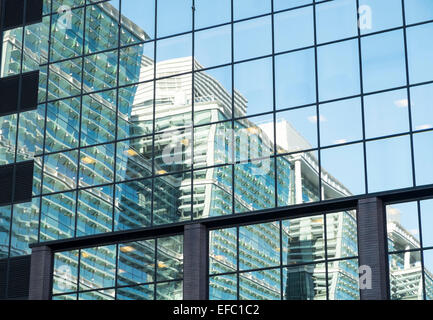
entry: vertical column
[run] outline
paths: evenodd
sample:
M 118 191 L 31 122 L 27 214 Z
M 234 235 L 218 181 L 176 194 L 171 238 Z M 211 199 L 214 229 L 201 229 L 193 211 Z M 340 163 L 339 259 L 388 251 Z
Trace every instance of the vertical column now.
M 31 259 L 29 291 L 29 300 L 49 300 L 50 296 L 52 280 L 52 275 L 53 253 L 49 247 L 44 246 L 42 247 L 33 247 L 32 252 Z
M 186 225 L 184 231 L 184 283 L 183 288 L 184 300 L 204 300 L 208 299 L 208 230 L 203 224 L 194 224 L 192 225 Z
M 389 288 L 388 265 L 387 253 L 386 216 L 383 203 L 379 198 L 362 199 L 358 203 L 357 217 L 358 223 L 358 234 L 359 262 L 360 266 L 371 270 L 371 274 L 365 275 L 372 278 L 367 279 L 367 286 L 363 287 L 361 282 L 361 300 L 385 300 L 389 298 Z

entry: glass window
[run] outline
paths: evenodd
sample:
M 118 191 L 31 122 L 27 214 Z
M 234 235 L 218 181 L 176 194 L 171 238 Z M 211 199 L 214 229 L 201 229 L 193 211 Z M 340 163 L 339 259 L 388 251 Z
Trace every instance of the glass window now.
M 45 148 L 46 152 L 55 152 L 78 147 L 79 129 L 80 101 L 77 97 L 72 99 L 60 100 L 47 104 L 47 117 L 46 121 L 47 125 L 46 129 Z
M 365 105 L 364 109 L 365 113 L 365 122 L 366 138 L 370 138 L 406 132 L 409 131 L 409 116 L 407 90 L 392 91 L 378 94 L 364 96 Z
M 325 260 L 325 254 L 324 250 L 325 246 L 324 221 L 324 215 L 319 215 L 305 218 L 293 219 L 283 221 L 282 227 L 283 259 L 283 265 L 290 265 L 303 264 L 321 260 Z
M 116 127 L 116 90 L 113 90 L 95 94 L 83 96 L 82 101 L 81 124 L 81 146 L 87 146 L 109 142 L 115 139 Z
M 317 39 L 318 43 L 322 43 L 352 37 L 357 35 L 357 14 L 356 1 L 350 0 L 335 0 L 333 1 L 327 1 L 321 4 L 316 4 L 316 23 Z
M 255 57 L 264 56 L 272 53 L 272 34 L 271 17 L 267 16 L 264 17 L 241 22 L 234 24 L 234 60 L 236 61 L 243 60 Z
M 360 90 L 360 76 L 359 69 L 358 44 L 356 40 L 352 40 L 325 46 L 318 47 L 318 72 L 319 96 L 321 101 L 329 100 L 359 94 Z
M 117 181 L 131 180 L 137 178 L 148 177 L 152 175 L 152 142 L 153 140 L 151 136 L 144 137 L 117 143 L 117 168 L 116 172 L 117 176 Z
M 283 0 L 273 0 L 274 2 L 274 11 L 286 9 L 304 5 L 310 4 L 314 1 L 312 0 L 289 0 L 291 1 Z
M 192 35 L 189 34 L 178 36 L 157 41 L 156 66 L 156 77 L 158 78 L 192 71 Z
M 195 33 L 195 52 L 194 50 L 195 58 L 195 69 L 199 69 L 209 67 L 230 63 L 231 61 L 231 29 L 230 25 L 209 29 Z
M 148 284 L 150 285 L 143 285 L 131 287 L 122 288 L 118 288 L 116 294 L 116 299 L 119 300 L 153 300 L 154 298 L 154 285 Z
M 283 300 L 326 300 L 327 293 L 326 280 L 326 268 L 325 264 L 313 264 L 309 265 L 297 266 L 283 269 Z
M 151 224 L 152 189 L 152 180 L 142 180 L 119 184 L 116 186 L 115 205 L 115 231 L 120 231 L 140 228 L 149 227 Z
M 76 233 L 77 237 L 86 236 L 104 233 L 112 232 L 113 226 L 113 185 L 104 187 L 82 190 L 84 191 L 79 191 L 77 215 L 77 229 Z
M 215 276 L 209 278 L 209 300 L 237 300 L 237 274 L 230 274 L 232 275 Z
M 192 0 L 158 0 L 157 11 L 157 26 L 158 38 L 189 31 L 192 29 Z
M 23 39 L 23 27 L 3 31 L 2 55 L 1 70 L 1 77 L 5 77 L 15 75 L 21 73 L 21 66 L 22 50 L 21 46 Z
M 320 117 L 323 118 L 320 124 L 320 141 L 322 146 L 343 144 L 354 141 L 361 140 L 363 136 L 361 100 L 358 98 L 345 100 L 320 105 Z
M 235 213 L 241 213 L 273 208 L 275 207 L 275 178 L 274 159 L 270 158 L 269 159 L 254 161 L 235 165 L 235 174 L 234 178 L 235 184 L 234 188 L 235 190 Z
M 281 282 L 280 269 L 273 269 L 271 270 L 258 271 L 247 273 L 243 273 L 239 275 L 239 300 L 281 300 Z
M 119 85 L 123 85 L 133 83 L 141 82 L 151 80 L 154 78 L 154 42 L 148 42 L 148 43 L 136 45 L 120 49 L 120 56 Z
M 81 92 L 82 58 L 76 58 L 78 59 L 69 60 L 52 64 L 50 64 L 49 71 L 48 96 L 48 100 L 52 100 L 64 98 L 79 95 Z
M 313 6 L 303 8 L 284 12 L 275 15 L 274 20 L 275 53 L 276 52 L 286 51 L 309 46 L 314 45 L 314 35 L 313 12 Z
M 361 34 L 365 34 L 402 26 L 403 22 L 402 15 L 402 0 L 383 0 L 379 1 L 371 0 L 360 0 L 359 3 L 360 8 L 359 12 L 360 16 L 360 26 Z
M 433 162 L 433 132 L 429 131 L 429 132 L 415 134 L 413 137 L 414 143 L 415 170 L 416 174 L 416 181 L 417 185 L 427 185 L 433 183 L 433 169 L 431 165 Z
M 237 64 L 234 67 L 234 88 L 245 101 L 245 108 L 235 108 L 235 117 L 241 117 L 247 115 L 252 115 L 262 113 L 273 110 L 273 83 L 272 58 L 268 58 Z
M 270 223 L 266 224 L 254 225 L 239 228 L 239 270 L 251 270 L 271 267 L 280 265 L 280 227 L 279 223 Z
M 106 52 L 98 54 L 87 56 L 84 60 L 83 88 L 84 92 L 89 92 L 102 90 L 111 88 L 117 85 L 117 75 L 118 51 L 116 50 L 114 51 Z
M 210 231 L 209 234 L 209 266 L 210 274 L 219 274 L 233 272 L 237 270 L 237 228 L 231 228 L 229 229 L 225 229 Z
M 365 193 L 364 149 L 362 144 L 354 144 L 341 147 L 322 149 L 321 152 L 321 166 L 322 184 L 324 200 L 351 196 Z
M 164 283 L 160 283 L 156 285 L 156 300 L 182 300 L 183 294 L 183 282 L 181 281 L 172 281 L 170 282 Z
M 271 12 L 271 0 L 233 0 L 233 10 L 234 20 L 238 20 L 259 15 Z
M 155 240 L 149 240 L 137 242 L 120 244 L 118 247 L 117 286 L 127 286 L 145 283 L 149 283 L 154 281 L 155 267 Z
M 162 281 L 179 279 L 183 278 L 183 236 L 171 236 L 173 237 L 161 238 L 157 239 L 157 281 Z
M 109 145 L 104 145 L 82 149 L 80 156 L 80 186 L 87 187 L 85 186 L 100 185 L 112 182 L 114 177 L 114 143 Z
M 78 152 L 76 151 L 66 152 L 45 156 L 43 174 L 43 193 L 51 193 L 75 189 L 77 185 L 77 164 Z
M 31 250 L 28 245 L 38 242 L 38 230 L 40 210 L 40 198 L 34 198 L 31 202 L 16 204 L 13 207 L 10 252 L 10 257 L 27 255 L 31 254 Z
M 306 107 L 277 113 L 276 118 L 277 150 L 279 154 L 294 152 L 316 148 L 318 143 L 317 122 L 317 109 L 314 105 L 313 107 Z M 320 122 L 324 121 L 320 118 Z
M 349 260 L 333 261 L 328 264 L 328 292 L 329 300 L 360 300 L 359 283 L 359 264 L 357 259 L 353 259 Z
M 54 254 L 53 286 L 53 294 L 60 294 L 64 293 L 77 291 L 78 273 L 78 257 L 79 253 L 77 249 L 76 251 L 63 252 Z
M 0 259 L 3 259 L 8 258 L 9 252 L 9 246 L 10 226 L 10 222 L 12 209 L 11 206 L 1 206 L 0 209 Z
M 432 55 L 433 45 L 431 42 L 431 36 L 433 32 L 433 23 L 431 23 L 409 28 L 407 30 L 408 61 L 409 65 L 409 78 L 411 83 L 416 83 L 429 81 L 433 80 L 433 53 Z
M 429 200 L 420 201 L 421 218 L 422 236 L 423 246 L 426 247 L 433 247 L 433 233 L 431 232 L 433 224 L 433 200 L 431 199 Z M 430 262 L 430 267 L 429 271 L 431 272 L 433 269 L 433 267 Z
M 217 1 L 211 0 L 195 0 L 195 13 L 194 17 L 195 21 L 195 28 L 197 29 L 204 28 L 210 26 L 228 22 L 231 20 L 231 0 L 221 0 Z
M 433 19 L 433 3 L 429 0 L 406 0 L 405 3 L 406 20 L 408 24 L 411 24 L 419 22 Z
M 117 8 L 119 7 L 119 0 L 113 0 L 111 1 L 103 2 L 86 7 L 86 21 L 85 44 L 85 50 L 87 54 L 114 48 L 118 46 L 119 18 L 119 12 Z
M 9 164 L 15 162 L 16 135 L 17 125 L 17 114 L 12 114 L 14 115 L 9 115 L 0 117 L 0 138 L 3 143 L 0 146 L 0 165 L 4 165 Z
M 355 257 L 358 255 L 357 237 L 357 223 L 356 210 L 339 212 L 326 215 L 326 230 L 327 234 L 326 238 L 327 242 L 327 259 L 340 259 L 344 258 Z M 358 265 L 352 271 L 353 278 L 358 278 Z M 340 262 L 333 266 L 339 268 L 333 272 L 338 272 L 342 266 Z M 338 274 L 333 276 L 338 277 Z
M 74 8 L 85 4 L 85 0 L 46 0 L 52 2 L 52 6 L 53 12 L 57 12 L 63 5 L 66 5 L 72 8 Z M 90 1 L 94 2 L 96 1 L 92 0 Z
M 126 44 L 155 38 L 154 37 L 155 21 L 155 0 L 122 0 L 121 7 L 121 19 L 122 27 L 121 40 L 122 44 Z
M 423 267 L 424 277 L 425 299 L 428 300 L 433 300 L 433 278 L 431 272 L 432 269 L 433 271 L 433 251 L 431 250 L 427 250 L 423 252 Z
M 41 216 L 40 235 L 41 241 L 51 241 L 72 238 L 74 237 L 75 225 L 76 196 L 76 192 L 71 192 L 67 193 L 63 193 L 42 197 L 42 207 Z
M 389 190 L 404 188 L 413 186 L 410 140 L 409 136 L 400 136 L 402 137 L 373 141 L 367 143 L 367 161 L 368 183 L 368 189 L 370 193 Z
M 400 30 L 380 34 L 366 37 L 361 39 L 362 53 L 363 79 L 364 91 L 367 92 L 377 91 L 406 85 L 406 77 L 404 43 L 403 32 Z
M 411 100 L 412 124 L 414 130 L 422 130 L 429 129 L 433 128 L 433 84 L 418 86 L 410 88 Z
M 390 284 L 391 284 L 390 290 L 391 300 L 423 300 L 423 292 L 421 254 L 418 250 L 411 252 L 406 252 L 389 255 Z M 419 284 L 409 287 L 407 284 L 407 278 L 401 275 L 407 275 L 410 274 L 412 282 Z
M 277 109 L 282 109 L 310 104 L 316 102 L 315 55 L 313 49 L 310 49 L 282 55 L 275 56 L 275 83 L 276 105 Z
M 386 206 L 387 220 L 388 246 L 389 252 L 404 251 L 420 248 L 420 233 L 418 213 L 418 202 L 407 202 L 409 203 L 394 204 Z M 405 236 L 402 238 L 402 230 L 404 230 Z
M 69 58 L 77 57 L 83 53 L 84 12 L 83 8 L 70 10 L 70 24 L 68 20 L 65 21 L 65 13 L 58 14 L 54 14 L 52 18 L 51 31 L 51 44 L 50 48 L 51 58 L 51 62 Z
M 80 270 L 79 289 L 80 291 L 114 287 L 115 283 L 116 259 L 116 245 L 111 245 L 102 247 L 92 248 L 81 250 L 80 265 Z

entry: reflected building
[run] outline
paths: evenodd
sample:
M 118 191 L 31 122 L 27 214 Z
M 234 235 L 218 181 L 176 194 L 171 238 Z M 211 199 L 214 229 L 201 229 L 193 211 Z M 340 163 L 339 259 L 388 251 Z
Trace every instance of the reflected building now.
M 34 202 L 16 206 L 11 246 L 1 243 L 2 257 L 29 254 L 28 244 L 108 233 L 264 210 L 352 196 L 351 191 L 319 163 L 317 152 L 311 144 L 286 120 L 247 118 L 248 100 L 235 87 L 233 93 L 191 56 L 154 62 L 141 45 L 108 51 L 110 41 L 117 40 L 119 18 L 122 22 L 120 38 L 124 45 L 151 39 L 146 33 L 107 2 L 91 5 L 86 12 L 87 28 L 83 30 L 84 9 L 72 10 L 72 28 L 65 31 L 58 25 L 52 26 L 49 48 L 45 21 L 34 28 L 26 28 L 25 45 L 20 42 L 22 30 L 16 29 L 3 36 L 3 76 L 20 73 L 20 60 L 23 53 L 23 71 L 40 70 L 39 106 L 37 110 L 1 118 L 0 145 L 0 165 L 34 159 Z M 295 219 L 242 228 L 237 235 L 230 229 L 210 233 L 211 260 L 214 275 L 225 274 L 229 276 L 214 277 L 210 285 L 213 299 L 225 299 L 350 300 L 359 298 L 358 271 L 357 220 L 354 210 Z M 157 292 L 159 298 L 181 298 L 182 280 L 182 237 L 162 239 L 164 246 L 159 249 L 156 239 L 120 245 L 78 250 L 56 254 L 54 293 L 79 292 L 79 299 L 152 299 Z M 397 297 L 404 291 L 412 291 L 414 299 L 422 297 L 422 268 L 411 252 L 391 262 L 392 277 L 397 278 L 399 285 L 393 287 L 392 295 Z M 419 247 L 419 243 L 394 220 L 387 225 L 391 229 L 393 246 L 406 250 Z M 281 244 L 282 253 L 265 257 L 261 249 L 274 250 Z M 433 280 L 427 271 L 429 287 L 425 289 L 433 297 Z M 62 265 L 69 265 L 67 283 L 58 284 L 65 280 Z M 239 257 L 237 247 L 248 248 Z M 64 299 L 75 299 L 77 295 L 64 295 Z M 164 286 L 168 289 L 159 291 L 153 286 Z M 86 56 L 80 58 L 82 48 Z M 9 232 L 2 226 L 1 233 Z

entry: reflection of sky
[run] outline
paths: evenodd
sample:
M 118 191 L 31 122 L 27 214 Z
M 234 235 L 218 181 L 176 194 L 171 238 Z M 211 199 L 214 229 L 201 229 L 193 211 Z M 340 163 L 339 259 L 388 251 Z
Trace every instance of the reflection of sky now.
M 276 101 L 273 101 L 273 90 L 272 58 L 234 65 L 234 86 L 248 101 L 247 116 L 272 111 L 275 102 L 277 110 L 316 102 L 315 58 L 313 48 L 286 54 L 278 55 L 275 60 L 275 87 Z M 390 32 L 364 37 L 361 42 L 364 93 L 402 86 L 407 84 L 404 51 L 404 35 L 401 29 Z M 361 90 L 358 41 L 356 39 L 319 47 L 317 51 L 319 96 L 321 102 L 359 94 Z M 410 142 L 408 136 L 385 141 L 367 142 L 368 179 L 370 192 L 412 186 Z M 407 90 L 397 90 L 390 92 L 366 96 L 364 100 L 366 139 L 407 132 L 410 126 Z M 338 102 L 320 104 L 320 141 L 322 146 L 330 146 L 359 140 L 363 138 L 360 99 L 350 99 Z M 351 0 L 337 0 L 316 5 L 317 41 L 323 43 L 357 35 L 356 2 Z M 313 7 L 305 7 L 297 10 L 275 14 L 275 53 L 314 45 Z M 271 18 L 267 16 L 234 24 L 234 60 L 238 61 L 270 54 L 272 50 Z M 359 144 L 348 148 L 339 147 L 323 151 L 323 167 L 355 193 L 364 191 L 363 168 L 362 164 L 363 150 Z M 433 44 L 430 40 L 433 29 L 433 23 L 412 27 L 407 30 L 410 80 L 414 83 L 431 80 L 433 72 Z M 211 67 L 231 62 L 231 33 L 230 25 L 198 32 L 195 37 L 195 59 L 205 67 Z M 192 31 L 191 1 L 158 0 L 158 37 Z M 402 26 L 401 0 L 360 0 L 360 5 L 369 5 L 372 10 L 372 29 L 360 30 L 364 34 Z M 195 4 L 195 27 L 200 28 L 230 22 L 230 0 L 197 0 Z M 432 85 L 411 88 L 413 129 L 419 130 L 433 128 Z M 154 33 L 154 1 L 122 0 L 122 13 L 152 37 Z M 432 152 L 428 153 L 427 149 L 432 147 L 430 134 L 418 134 L 414 139 L 416 153 L 415 158 L 418 184 L 428 184 L 433 182 L 433 171 L 431 167 Z M 290 114 L 276 115 L 279 119 L 284 118 L 316 148 L 318 142 L 316 128 L 317 115 L 314 107 Z M 161 41 L 157 48 L 157 61 L 163 61 L 171 58 L 192 56 L 192 38 L 187 35 Z M 233 17 L 237 20 L 268 13 L 270 9 L 270 1 L 252 0 L 235 0 Z M 433 18 L 433 2 L 429 0 L 405 1 L 407 24 Z M 274 0 L 275 11 L 312 3 L 312 0 Z M 208 71 L 228 89 L 232 88 L 229 68 Z M 112 0 L 111 4 L 119 8 L 118 0 Z

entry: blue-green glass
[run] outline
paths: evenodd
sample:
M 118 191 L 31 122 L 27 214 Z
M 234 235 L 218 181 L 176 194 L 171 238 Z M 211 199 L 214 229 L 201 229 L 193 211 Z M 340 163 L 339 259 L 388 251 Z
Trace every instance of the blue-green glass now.
M 17 125 L 17 114 L 12 114 L 14 115 L 9 115 L 0 117 L 0 138 L 2 142 L 0 145 L 0 165 L 6 165 L 15 162 L 16 135 Z
M 40 154 L 43 148 L 44 135 L 43 131 L 44 125 L 44 113 L 45 109 L 43 104 L 36 110 L 25 112 L 20 113 L 19 122 L 18 132 L 17 149 L 17 162 L 24 161 L 28 161 L 33 160 L 35 154 Z
M 115 287 L 116 258 L 116 246 L 114 245 L 81 250 L 80 265 L 79 289 L 80 291 Z
M 13 207 L 12 226 L 11 233 L 10 257 L 27 255 L 31 253 L 29 245 L 38 242 L 38 234 L 40 198 L 34 198 L 32 201 L 20 204 L 15 204 Z
M 154 300 L 154 287 L 153 283 L 148 285 L 143 285 L 131 287 L 122 288 L 118 288 L 117 290 L 117 294 L 116 299 L 119 300 Z
M 53 294 L 60 294 L 77 291 L 78 277 L 78 257 L 79 253 L 78 249 L 73 251 L 55 253 L 54 256 L 53 284 L 53 288 L 52 290 Z
M 152 179 L 140 180 L 116 185 L 115 206 L 115 231 L 135 229 L 138 228 L 151 227 L 151 212 L 152 190 Z
M 105 187 L 89 189 L 79 192 L 77 215 L 77 228 L 76 232 L 77 236 L 85 236 L 111 232 L 112 231 L 113 217 L 113 186 L 110 185 Z
M 280 225 L 276 221 L 275 223 L 261 224 L 244 227 L 239 227 L 239 266 L 240 270 L 248 270 L 266 268 L 272 267 L 280 265 Z
M 15 75 L 21 73 L 22 46 L 23 26 L 18 28 L 12 29 L 4 31 L 2 41 L 3 41 L 2 48 L 2 55 L 1 72 L 0 76 L 5 77 Z
M 325 264 L 309 264 L 311 265 L 296 266 L 283 269 L 283 300 L 327 300 L 326 269 Z
M 181 281 L 171 281 L 173 282 L 162 283 L 158 283 L 156 286 L 156 300 L 182 300 L 183 298 L 183 282 Z
M 328 288 L 329 300 L 360 300 L 360 294 L 359 285 L 360 281 L 359 276 L 359 264 L 357 259 L 350 260 L 334 261 L 328 264 Z
M 89 92 L 102 90 L 112 88 L 116 86 L 117 82 L 117 72 L 118 54 L 117 50 L 92 55 L 88 56 L 84 59 L 83 88 L 84 92 Z
M 74 59 L 65 61 L 52 64 L 50 64 L 49 70 L 48 99 L 51 100 L 65 98 L 78 95 L 81 93 L 82 60 L 81 58 Z
M 155 278 L 155 240 L 148 240 L 144 241 L 123 244 L 119 245 L 118 257 L 117 286 L 128 286 L 145 283 L 153 282 Z
M 113 289 L 109 289 L 107 290 L 103 290 L 87 292 L 79 293 L 78 296 L 78 300 L 95 301 L 105 301 L 114 300 L 115 298 L 115 290 Z
M 418 250 L 413 252 L 405 252 L 389 255 L 390 296 L 391 300 L 423 300 L 423 286 L 422 277 L 421 258 L 421 254 Z M 412 283 L 417 284 L 410 287 L 408 287 L 406 278 L 401 276 L 403 274 L 410 274 Z
M 120 49 L 120 58 L 119 85 L 129 84 L 151 80 L 154 78 L 154 42 L 148 42 L 148 43 L 136 45 Z
M 239 300 L 281 300 L 281 284 L 280 269 L 273 269 L 271 270 L 259 271 L 247 273 L 241 273 L 239 276 Z
M 80 186 L 84 187 L 109 183 L 113 181 L 114 177 L 114 162 L 115 158 L 114 151 L 114 144 L 110 144 L 106 145 L 101 145 L 84 149 L 81 150 L 80 157 Z
M 326 215 L 327 251 L 327 259 L 338 259 L 354 257 L 358 256 L 357 233 L 357 224 L 356 211 L 345 211 L 343 212 L 339 212 Z
M 75 226 L 76 193 L 77 192 L 70 192 L 68 193 L 55 194 L 50 196 L 46 196 L 42 198 L 41 224 L 40 227 L 40 241 L 51 241 L 71 238 L 74 236 Z
M 1 207 L 0 208 L 0 259 L 7 258 L 9 254 L 9 242 L 10 228 L 11 210 L 11 206 L 3 206 Z
M 125 141 L 117 143 L 117 162 L 116 164 L 117 168 L 116 173 L 117 181 L 123 181 L 152 176 L 152 143 L 153 139 L 151 135 L 146 137 Z
M 157 281 L 175 280 L 183 278 L 183 236 L 172 236 L 170 237 L 157 239 Z
M 209 300 L 237 300 L 237 274 L 232 274 L 230 275 L 214 276 L 209 278 Z
M 232 228 L 228 229 L 225 229 L 210 231 L 209 236 L 209 274 L 218 274 L 222 273 L 233 272 L 237 270 L 237 232 L 236 228 Z

